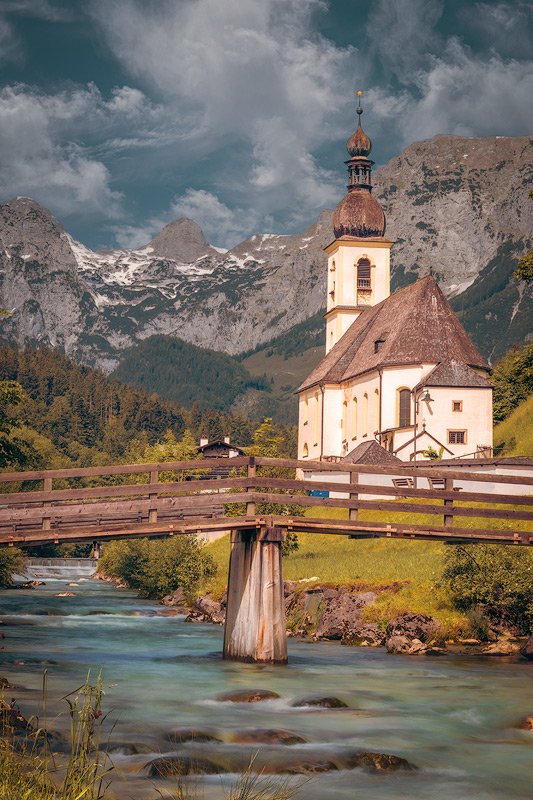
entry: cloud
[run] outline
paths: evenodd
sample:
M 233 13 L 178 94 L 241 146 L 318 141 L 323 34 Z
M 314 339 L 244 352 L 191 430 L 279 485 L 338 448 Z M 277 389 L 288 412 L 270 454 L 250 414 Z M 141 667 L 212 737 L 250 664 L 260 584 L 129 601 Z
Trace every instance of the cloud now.
M 434 31 L 443 11 L 443 0 L 373 0 L 366 27 L 368 38 L 373 44 L 375 51 L 387 77 L 394 76 L 400 83 L 407 84 L 412 83 L 420 69 L 426 68 L 430 54 L 435 54 L 442 46 L 440 36 Z
M 1 11 L 4 14 L 18 14 L 24 16 L 28 16 L 53 22 L 66 22 L 74 19 L 74 14 L 72 10 L 62 6 L 58 6 L 48 0 L 2 0 Z
M 0 15 L 0 62 L 17 61 L 20 57 L 20 42 L 8 20 Z
M 218 246 L 231 246 L 245 238 L 251 230 L 269 232 L 272 228 L 273 222 L 271 218 L 263 216 L 255 209 L 234 207 L 230 208 L 213 193 L 205 190 L 188 189 L 185 193 L 176 197 L 165 212 L 152 218 L 141 225 L 113 225 L 111 229 L 120 247 L 127 248 L 135 248 L 145 244 L 157 235 L 164 226 L 171 221 L 184 217 L 192 219 L 199 224 L 209 241 Z
M 130 121 L 133 114 L 144 118 L 144 110 L 151 110 L 141 91 L 127 87 L 116 88 L 107 101 L 93 84 L 54 94 L 44 94 L 24 85 L 8 86 L 0 90 L 0 150 L 4 155 L 0 167 L 0 183 L 3 198 L 21 194 L 31 196 L 48 206 L 57 213 L 67 215 L 79 212 L 115 217 L 121 214 L 121 194 L 112 188 L 109 170 L 103 161 L 91 152 L 90 142 Z M 78 143 L 82 137 L 89 145 L 82 146 Z
M 401 121 L 405 142 L 423 139 L 442 133 L 472 136 L 499 135 L 528 135 L 533 127 L 533 71 L 531 62 L 521 62 L 514 60 L 505 60 L 495 55 L 489 58 L 476 57 L 456 40 L 450 40 L 444 58 L 435 60 L 432 67 L 421 79 L 422 97 L 413 102 Z
M 174 151 L 165 150 L 164 158 L 171 163 L 208 160 L 211 166 L 207 179 L 200 175 L 187 190 L 222 197 L 230 207 L 256 210 L 258 220 L 276 218 L 286 227 L 307 224 L 314 213 L 337 197 L 342 186 L 342 166 L 336 175 L 318 165 L 315 150 L 349 133 L 349 126 L 355 124 L 350 96 L 354 91 L 354 72 L 357 65 L 362 73 L 362 64 L 354 47 L 339 47 L 316 32 L 314 14 L 326 7 L 321 0 L 217 0 L 142 2 L 138 0 L 117 0 L 112 4 L 96 0 L 91 6 L 110 47 L 125 69 L 166 108 L 166 123 L 161 120 L 163 141 L 169 142 L 168 132 L 174 124 Z M 236 225 L 243 233 L 252 231 L 249 212 L 247 231 Z
M 531 44 L 533 37 L 533 4 L 527 1 L 519 0 L 513 0 L 513 3 L 500 3 L 478 2 L 466 5 L 459 11 L 459 18 L 463 26 L 479 34 L 480 42 L 486 48 L 504 57 L 519 58 L 531 58 Z

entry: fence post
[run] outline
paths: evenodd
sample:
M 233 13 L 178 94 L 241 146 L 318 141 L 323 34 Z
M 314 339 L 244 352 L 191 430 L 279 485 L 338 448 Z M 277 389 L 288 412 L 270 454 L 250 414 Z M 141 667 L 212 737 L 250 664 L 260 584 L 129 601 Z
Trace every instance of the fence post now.
M 158 483 L 159 478 L 159 474 L 157 469 L 150 471 L 149 477 L 149 481 L 150 485 L 154 485 Z M 148 520 L 149 523 L 157 523 L 157 510 L 150 507 Z M 155 493 L 149 493 L 150 506 L 155 498 L 156 500 L 158 495 L 156 491 Z
M 247 475 L 248 479 L 256 477 L 256 470 L 255 457 L 250 455 L 247 470 Z M 255 516 L 256 512 L 256 506 L 254 501 L 250 501 L 246 503 L 246 516 L 251 517 Z M 255 487 L 251 487 L 247 486 L 246 490 L 247 494 L 249 492 L 255 491 Z
M 51 492 L 53 484 L 52 478 L 48 477 L 43 479 L 43 490 L 46 492 Z M 51 518 L 43 515 L 42 522 L 42 530 L 47 531 L 51 530 Z M 43 502 L 43 507 L 50 506 L 50 502 L 48 501 Z
M 454 482 L 453 478 L 446 477 L 444 483 L 444 490 L 447 492 L 452 492 Z M 453 527 L 453 512 L 450 514 L 444 514 L 444 527 Z M 453 506 L 453 500 L 445 499 L 444 502 L 445 512 L 447 507 Z
M 349 520 L 358 520 L 358 509 L 349 507 Z M 359 473 L 350 473 L 350 483 L 355 484 L 359 484 Z M 351 499 L 358 500 L 359 496 L 358 492 L 350 492 L 349 497 L 350 501 Z

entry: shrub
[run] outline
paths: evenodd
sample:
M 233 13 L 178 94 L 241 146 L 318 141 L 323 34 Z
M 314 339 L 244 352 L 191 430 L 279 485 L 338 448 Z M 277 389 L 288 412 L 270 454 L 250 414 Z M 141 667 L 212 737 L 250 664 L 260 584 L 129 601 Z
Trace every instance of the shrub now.
M 24 566 L 24 555 L 18 548 L 4 548 L 6 547 L 0 549 L 0 588 L 9 587 L 12 583 L 12 577 L 14 573 L 22 573 Z
M 143 539 L 124 541 L 115 541 L 105 546 L 100 562 L 99 567 L 104 574 L 121 579 L 131 588 L 136 590 L 144 597 L 158 598 L 170 593 L 181 587 L 189 601 L 195 598 L 201 580 L 216 573 L 216 565 L 211 556 L 206 553 L 201 542 L 193 534 L 177 536 L 163 541 Z
M 508 546 L 488 545 L 451 546 L 447 551 L 443 576 L 448 585 L 457 608 L 467 611 L 481 605 L 485 614 L 493 621 L 509 625 L 526 634 L 531 633 L 533 626 L 533 552 L 528 548 L 513 548 Z

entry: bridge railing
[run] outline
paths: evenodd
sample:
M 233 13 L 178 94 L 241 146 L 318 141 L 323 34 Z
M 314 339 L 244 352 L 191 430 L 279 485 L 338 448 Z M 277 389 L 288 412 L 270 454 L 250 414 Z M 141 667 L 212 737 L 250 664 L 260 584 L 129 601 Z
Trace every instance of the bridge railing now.
M 7 473 L 0 473 L 0 544 L 73 541 L 141 535 L 160 536 L 181 532 L 253 527 L 266 517 L 280 519 L 285 529 L 364 536 L 406 536 L 461 541 L 499 541 L 530 545 L 533 539 L 533 477 L 412 466 L 385 466 L 303 461 L 248 456 L 244 457 Z M 469 491 L 465 484 L 488 489 Z M 525 494 L 510 494 L 518 485 Z

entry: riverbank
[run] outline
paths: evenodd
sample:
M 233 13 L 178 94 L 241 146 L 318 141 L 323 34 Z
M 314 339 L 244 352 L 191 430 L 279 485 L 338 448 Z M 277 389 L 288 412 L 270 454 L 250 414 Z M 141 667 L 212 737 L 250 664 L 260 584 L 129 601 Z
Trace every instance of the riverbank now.
M 369 621 L 367 611 L 375 604 L 380 592 L 394 591 L 396 587 L 389 585 L 374 587 L 357 586 L 347 587 L 322 586 L 306 579 L 302 581 L 284 581 L 284 594 L 288 636 L 302 639 L 309 642 L 335 641 L 348 646 L 371 647 L 385 647 L 389 654 L 438 656 L 448 654 L 533 659 L 533 637 L 517 636 L 510 630 L 489 630 L 485 641 L 471 636 L 458 636 L 454 639 L 447 638 L 448 634 L 437 619 L 426 614 L 406 612 L 393 616 L 384 626 Z M 192 604 L 187 603 L 182 591 L 178 590 L 162 599 L 162 604 L 175 609 L 186 616 L 185 622 L 224 625 L 226 611 L 226 593 L 218 599 L 210 593 L 200 597 Z

